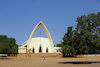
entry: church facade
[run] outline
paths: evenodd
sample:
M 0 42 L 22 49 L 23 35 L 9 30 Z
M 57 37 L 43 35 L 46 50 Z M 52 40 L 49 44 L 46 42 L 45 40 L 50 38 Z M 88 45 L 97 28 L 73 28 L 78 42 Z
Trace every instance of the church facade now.
M 23 53 L 21 54 L 26 53 L 57 53 L 61 52 L 61 47 L 54 47 L 53 41 L 50 34 L 47 29 L 45 25 L 40 21 L 35 27 L 32 32 L 28 40 L 21 45 L 23 46 L 18 47 L 18 53 L 20 54 Z M 37 37 L 33 38 L 33 36 L 35 32 L 40 25 L 43 29 L 47 36 L 47 38 L 43 37 Z

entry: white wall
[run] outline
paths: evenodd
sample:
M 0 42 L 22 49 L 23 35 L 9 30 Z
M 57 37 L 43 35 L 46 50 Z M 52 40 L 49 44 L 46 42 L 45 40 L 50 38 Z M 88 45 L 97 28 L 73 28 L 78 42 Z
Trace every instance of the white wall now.
M 18 53 L 26 53 L 26 47 L 18 47 Z
M 48 38 L 38 37 L 36 38 L 32 38 L 30 44 L 29 46 L 28 44 L 28 49 L 29 49 L 33 50 L 34 47 L 34 54 L 35 53 L 39 53 L 39 49 L 41 45 L 42 51 L 42 53 L 46 53 L 46 49 L 48 48 L 48 53 L 53 53 L 53 49 L 51 45 L 50 40 Z

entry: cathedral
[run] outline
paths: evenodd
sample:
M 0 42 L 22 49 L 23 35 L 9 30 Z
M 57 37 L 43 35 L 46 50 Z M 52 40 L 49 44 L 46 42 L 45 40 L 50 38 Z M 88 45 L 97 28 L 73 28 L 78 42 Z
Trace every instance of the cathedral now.
M 40 21 L 35 27 L 31 33 L 29 39 L 23 43 L 19 48 L 18 46 L 18 53 L 20 54 L 33 53 L 57 53 L 61 52 L 61 47 L 54 47 L 53 41 L 50 34 L 47 29 L 45 25 Z M 46 34 L 47 38 L 43 37 L 33 37 L 33 36 L 35 32 L 39 26 L 41 26 Z

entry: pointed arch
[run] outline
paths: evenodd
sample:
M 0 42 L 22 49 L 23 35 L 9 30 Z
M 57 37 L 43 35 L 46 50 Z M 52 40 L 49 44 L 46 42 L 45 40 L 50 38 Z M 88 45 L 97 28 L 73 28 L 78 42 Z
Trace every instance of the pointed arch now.
M 34 53 L 35 52 L 34 47 L 32 51 Z
M 53 46 L 53 42 L 50 34 L 45 25 L 40 21 L 35 27 L 31 33 L 31 34 L 27 42 L 27 46 L 29 45 L 34 34 L 38 27 L 41 26 L 46 34 L 51 44 L 50 46 L 52 47 L 52 51 L 54 52 Z M 28 47 L 26 48 L 29 49 Z
M 48 48 L 46 48 L 46 53 L 48 53 Z
M 39 53 L 43 52 L 42 51 L 42 47 L 40 45 L 39 49 Z

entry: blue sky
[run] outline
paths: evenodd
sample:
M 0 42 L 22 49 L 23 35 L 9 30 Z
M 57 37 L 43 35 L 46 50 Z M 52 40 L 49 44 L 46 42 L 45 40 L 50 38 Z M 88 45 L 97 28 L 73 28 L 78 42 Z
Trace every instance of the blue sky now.
M 40 21 L 42 21 L 45 25 L 49 31 L 53 40 L 54 44 L 60 43 L 62 40 L 63 35 L 66 33 L 68 25 L 69 26 L 73 26 L 75 29 L 76 23 L 77 25 L 76 18 L 84 14 L 87 15 L 90 13 L 95 13 L 100 12 L 100 0 L 0 0 L 0 35 L 7 35 L 9 37 L 13 37 L 15 38 L 18 45 L 20 45 L 29 38 L 30 34 L 34 28 L 36 24 Z M 39 31 L 42 30 L 41 27 L 36 31 L 36 32 L 34 36 L 40 36 Z M 44 34 L 43 31 L 41 31 L 41 36 L 45 36 L 45 32 Z

